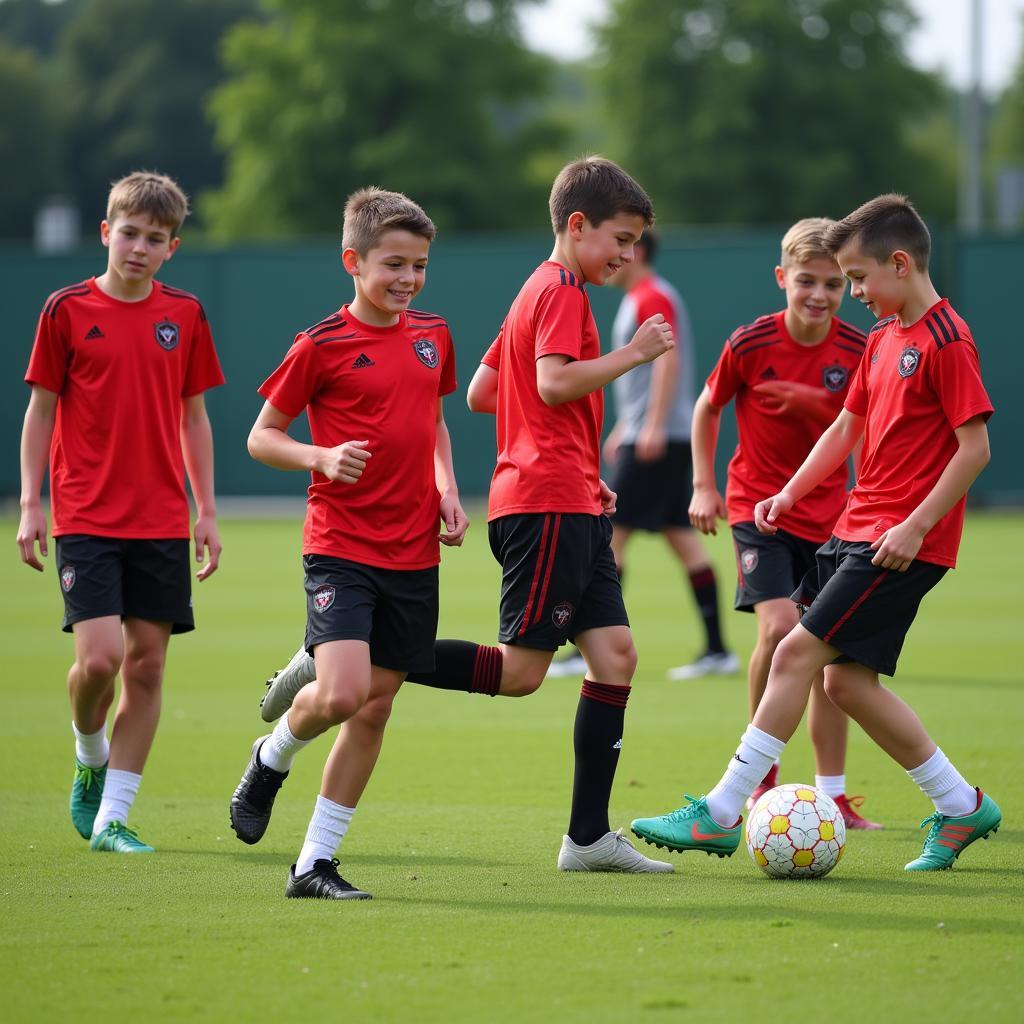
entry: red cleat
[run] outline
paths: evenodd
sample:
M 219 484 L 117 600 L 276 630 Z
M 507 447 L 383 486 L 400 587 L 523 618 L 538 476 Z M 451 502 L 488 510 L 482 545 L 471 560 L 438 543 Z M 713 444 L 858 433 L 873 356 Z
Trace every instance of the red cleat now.
M 761 782 L 755 789 L 747 801 L 746 808 L 749 811 L 763 795 L 778 785 L 778 774 L 779 764 L 773 764 Z
M 863 804 L 865 798 L 861 795 L 849 797 L 842 795 L 833 799 L 842 813 L 847 829 L 866 830 L 880 830 L 884 828 L 882 824 L 865 819 L 855 810 Z

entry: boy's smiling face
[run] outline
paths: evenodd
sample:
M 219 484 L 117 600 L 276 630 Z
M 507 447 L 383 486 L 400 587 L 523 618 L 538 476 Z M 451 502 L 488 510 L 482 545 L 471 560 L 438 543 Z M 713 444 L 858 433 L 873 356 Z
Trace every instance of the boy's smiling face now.
M 906 299 L 906 283 L 912 265 L 910 256 L 902 250 L 896 250 L 884 261 L 880 261 L 862 250 L 856 238 L 852 238 L 835 256 L 844 275 L 849 279 L 851 296 L 866 306 L 876 318 L 880 319 L 900 312 Z
M 596 226 L 592 225 L 582 213 L 574 212 L 568 219 L 567 229 L 569 236 L 575 244 L 574 253 L 584 281 L 596 285 L 604 285 L 622 265 L 632 262 L 634 255 L 634 246 L 646 226 L 643 218 L 639 214 L 619 213 Z
M 809 332 L 824 328 L 840 308 L 845 288 L 845 280 L 837 263 L 830 259 L 819 257 L 801 262 L 794 262 L 784 268 L 780 266 L 775 269 L 778 285 L 786 291 L 787 310 L 800 326 Z
M 350 307 L 354 316 L 366 323 L 378 326 L 392 326 L 423 288 L 430 244 L 429 239 L 403 229 L 393 229 L 383 233 L 374 246 L 362 257 L 353 249 L 344 250 L 342 257 L 346 271 L 353 277 L 356 291 L 356 298 Z

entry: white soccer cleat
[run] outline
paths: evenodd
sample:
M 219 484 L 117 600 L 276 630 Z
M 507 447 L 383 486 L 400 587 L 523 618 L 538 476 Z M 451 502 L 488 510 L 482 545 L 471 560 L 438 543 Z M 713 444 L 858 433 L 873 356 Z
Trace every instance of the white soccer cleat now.
M 552 661 L 546 673 L 546 678 L 581 678 L 587 675 L 588 670 L 587 665 L 582 655 L 578 653 L 561 659 Z
M 739 671 L 739 660 L 733 652 L 720 652 L 718 653 L 706 653 L 689 664 L 671 668 L 667 672 L 667 679 L 681 681 L 697 679 L 712 675 L 733 675 Z
M 578 846 L 567 835 L 563 837 L 563 841 L 557 860 L 557 868 L 561 871 L 645 873 L 669 873 L 674 871 L 674 866 L 669 863 L 648 858 L 637 851 L 620 830 L 607 833 L 590 846 Z
M 273 722 L 282 716 L 290 707 L 300 689 L 316 678 L 315 660 L 307 654 L 304 648 L 300 648 L 293 656 L 286 666 L 277 672 L 267 683 L 268 690 L 261 703 L 261 716 L 265 722 Z

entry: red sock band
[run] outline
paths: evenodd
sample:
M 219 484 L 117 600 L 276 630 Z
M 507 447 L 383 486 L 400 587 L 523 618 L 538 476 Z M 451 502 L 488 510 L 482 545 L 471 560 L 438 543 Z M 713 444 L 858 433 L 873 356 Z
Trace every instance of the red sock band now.
M 470 692 L 480 693 L 492 696 L 497 695 L 500 687 L 503 661 L 502 652 L 499 647 L 480 645 L 477 650 L 474 663 Z
M 628 686 L 608 685 L 584 679 L 580 695 L 615 707 L 625 708 L 632 688 Z

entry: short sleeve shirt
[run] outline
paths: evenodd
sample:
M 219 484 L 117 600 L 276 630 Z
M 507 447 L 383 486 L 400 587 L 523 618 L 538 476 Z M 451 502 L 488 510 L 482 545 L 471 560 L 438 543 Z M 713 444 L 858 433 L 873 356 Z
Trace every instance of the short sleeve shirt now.
M 189 537 L 189 511 L 184 482 L 184 463 L 180 440 L 182 400 L 224 383 L 204 309 L 196 296 L 154 280 L 149 297 L 137 302 L 124 302 L 104 293 L 93 278 L 53 293 L 42 309 L 25 381 L 59 395 L 50 455 L 51 498 L 54 535 L 81 534 L 120 538 L 177 539 Z
M 366 440 L 372 454 L 358 483 L 340 483 L 314 471 L 309 489 L 302 552 L 344 558 L 378 568 L 409 570 L 428 568 L 439 563 L 439 493 L 433 476 L 438 400 L 456 388 L 454 347 L 447 324 L 440 316 L 409 310 L 392 327 L 377 327 L 357 321 L 346 306 L 296 337 L 283 362 L 259 388 L 259 393 L 276 408 L 292 418 L 307 411 L 313 445 L 332 448 L 351 440 Z
M 966 323 L 943 298 L 914 324 L 904 328 L 895 317 L 879 322 L 869 335 L 866 355 L 846 397 L 845 407 L 852 413 L 865 419 L 860 475 L 834 532 L 842 540 L 873 542 L 882 533 L 905 520 L 929 494 L 958 448 L 955 430 L 977 415 L 987 419 L 994 409 L 982 382 L 978 352 Z M 966 495 L 928 532 L 916 557 L 923 561 L 954 568 L 962 532 Z
M 593 359 L 600 355 L 599 335 L 583 283 L 565 267 L 547 260 L 530 276 L 515 299 L 497 337 L 482 361 L 498 371 L 496 422 L 498 454 L 489 494 L 488 520 L 511 514 L 546 512 L 600 514 L 599 451 L 603 412 L 603 395 L 600 390 L 557 406 L 546 406 L 537 390 L 536 361 L 546 355 L 563 355 L 572 360 Z

